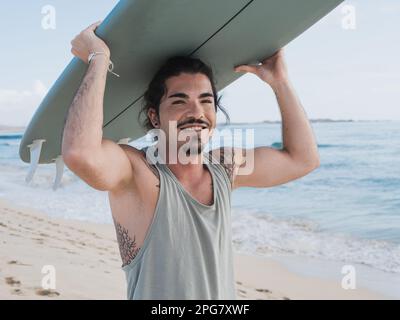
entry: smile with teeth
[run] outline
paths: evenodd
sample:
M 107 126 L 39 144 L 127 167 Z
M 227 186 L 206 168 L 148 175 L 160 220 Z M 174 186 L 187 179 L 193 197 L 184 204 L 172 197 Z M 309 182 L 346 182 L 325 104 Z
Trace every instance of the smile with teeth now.
M 191 127 L 182 128 L 181 131 L 200 131 L 207 128 L 200 126 L 193 126 Z

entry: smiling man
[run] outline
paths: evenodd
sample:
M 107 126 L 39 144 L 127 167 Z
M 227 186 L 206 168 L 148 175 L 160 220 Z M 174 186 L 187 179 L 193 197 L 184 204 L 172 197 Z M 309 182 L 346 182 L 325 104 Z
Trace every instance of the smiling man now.
M 122 260 L 122 267 L 126 274 L 128 299 L 236 299 L 235 289 L 231 232 L 231 191 L 241 187 L 269 187 L 291 181 L 307 174 L 319 166 L 319 155 L 310 124 L 289 81 L 282 49 L 256 66 L 246 65 L 236 67 L 235 72 L 252 72 L 273 89 L 276 95 L 282 116 L 283 147 L 280 151 L 266 146 L 252 149 L 230 148 L 223 147 L 206 153 L 202 151 L 216 129 L 216 111 L 221 108 L 215 86 L 212 70 L 200 60 L 187 57 L 173 57 L 167 60 L 154 76 L 144 96 L 145 103 L 142 110 L 146 115 L 146 121 L 143 125 L 149 130 L 154 129 L 161 133 L 154 148 L 137 149 L 128 145 L 120 145 L 102 137 L 103 113 L 103 99 L 110 57 L 110 51 L 106 44 L 94 34 L 98 22 L 83 31 L 72 41 L 72 53 L 87 63 L 90 54 L 96 52 L 92 57 L 86 74 L 69 110 L 63 134 L 62 153 L 67 166 L 93 188 L 108 192 Z M 253 160 L 253 168 L 250 173 L 243 170 L 249 158 Z M 161 156 L 165 161 L 150 161 Z M 151 150 L 155 151 L 156 157 L 151 156 Z

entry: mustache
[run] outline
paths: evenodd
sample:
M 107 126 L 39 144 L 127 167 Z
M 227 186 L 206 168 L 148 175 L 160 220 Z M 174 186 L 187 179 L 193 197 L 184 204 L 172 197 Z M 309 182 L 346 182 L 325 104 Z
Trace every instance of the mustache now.
M 179 128 L 185 125 L 191 124 L 206 125 L 208 127 L 209 127 L 209 123 L 205 121 L 199 120 L 189 120 L 191 121 L 187 121 L 178 125 L 177 127 Z

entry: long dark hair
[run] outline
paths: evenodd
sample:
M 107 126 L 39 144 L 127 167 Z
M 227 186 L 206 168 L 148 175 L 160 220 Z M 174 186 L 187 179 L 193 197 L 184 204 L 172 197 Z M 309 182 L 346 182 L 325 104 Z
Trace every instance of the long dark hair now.
M 153 107 L 156 111 L 158 117 L 159 115 L 159 108 L 161 100 L 167 89 L 166 84 L 167 79 L 171 77 L 180 75 L 182 73 L 188 73 L 192 74 L 201 73 L 208 77 L 211 83 L 215 104 L 215 111 L 217 112 L 219 108 L 224 114 L 227 120 L 226 124 L 230 124 L 230 118 L 226 110 L 220 105 L 221 96 L 218 96 L 218 93 L 216 89 L 215 81 L 212 69 L 209 66 L 199 59 L 185 56 L 175 56 L 168 59 L 158 70 L 151 81 L 144 95 L 144 104 L 138 116 L 138 120 L 143 112 L 146 116 L 142 124 L 147 131 L 154 128 L 147 114 L 148 110 Z

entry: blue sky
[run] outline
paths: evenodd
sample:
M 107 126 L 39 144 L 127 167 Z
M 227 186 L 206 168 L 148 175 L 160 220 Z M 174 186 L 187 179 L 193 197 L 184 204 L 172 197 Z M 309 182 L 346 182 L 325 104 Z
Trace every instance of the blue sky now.
M 285 51 L 290 78 L 309 118 L 317 118 L 381 120 L 387 119 L 400 120 L 400 41 L 398 41 L 400 28 L 400 0 L 352 0 L 344 3 L 288 45 Z M 87 0 L 79 2 L 79 7 L 72 1 L 51 0 L 45 1 L 1 1 L 0 8 L 1 15 L 0 24 L 2 45 L 0 64 L 0 124 L 13 125 L 27 125 L 46 92 L 51 86 L 71 59 L 70 42 L 76 34 L 93 22 L 103 19 L 118 1 L 114 0 Z M 247 74 L 223 90 L 223 104 L 230 114 L 232 121 L 241 121 L 280 120 L 280 114 L 273 92 L 267 85 L 253 75 Z M 41 10 L 44 5 L 53 5 L 56 10 L 56 30 L 46 30 L 41 27 L 42 15 Z M 341 26 L 344 15 L 341 10 L 343 5 L 353 5 L 356 11 L 356 29 L 347 31 Z

